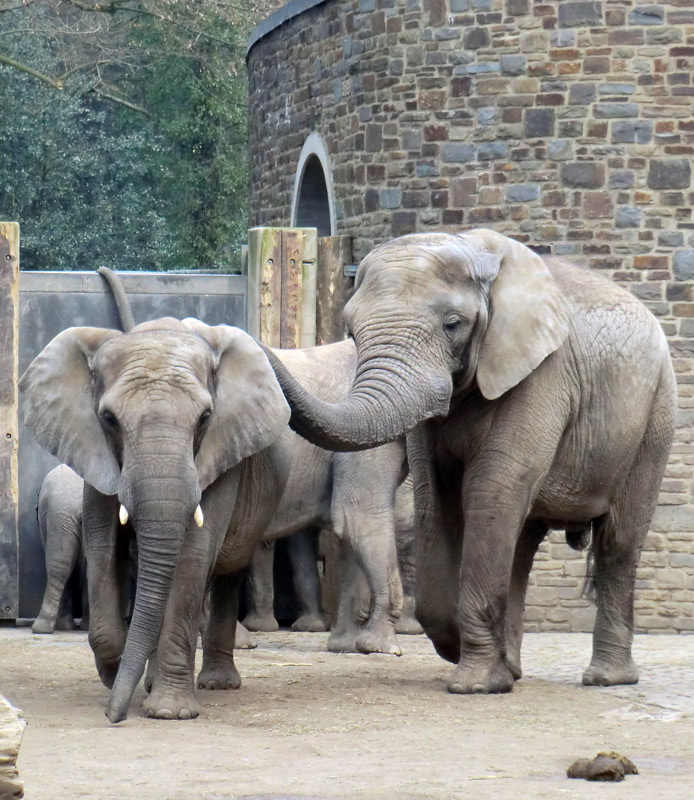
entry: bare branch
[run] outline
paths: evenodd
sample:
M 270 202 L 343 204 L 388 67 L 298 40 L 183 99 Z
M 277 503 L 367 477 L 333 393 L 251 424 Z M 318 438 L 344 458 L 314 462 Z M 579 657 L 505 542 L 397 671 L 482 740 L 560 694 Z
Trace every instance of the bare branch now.
M 56 80 L 22 63 L 9 58 L 0 54 L 0 63 L 4 64 L 18 71 L 31 75 L 51 87 L 60 90 L 64 88 L 61 80 Z
M 129 109 L 142 114 L 146 116 L 150 116 L 150 113 L 144 107 L 138 106 L 124 99 L 111 94 L 93 86 L 89 91 L 98 95 L 99 96 L 116 104 L 121 105 Z

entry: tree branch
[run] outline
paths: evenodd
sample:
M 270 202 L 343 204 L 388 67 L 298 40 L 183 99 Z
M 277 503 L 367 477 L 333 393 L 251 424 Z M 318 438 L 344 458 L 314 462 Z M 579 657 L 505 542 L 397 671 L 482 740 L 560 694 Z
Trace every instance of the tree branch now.
M 61 80 L 56 80 L 22 63 L 0 54 L 0 63 L 1 63 L 13 68 L 18 71 L 31 75 L 52 88 L 59 90 L 63 90 L 63 84 Z
M 124 99 L 103 91 L 93 86 L 89 91 L 94 93 L 101 97 L 114 103 L 120 105 L 149 117 L 150 115 L 149 111 L 143 107 L 134 104 Z

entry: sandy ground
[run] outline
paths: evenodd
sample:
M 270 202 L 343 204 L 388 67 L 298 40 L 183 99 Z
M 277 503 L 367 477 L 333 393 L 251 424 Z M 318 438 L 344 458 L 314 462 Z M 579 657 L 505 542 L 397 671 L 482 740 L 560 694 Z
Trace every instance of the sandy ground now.
M 634 651 L 643 674 L 639 686 L 599 689 L 582 687 L 578 681 L 591 652 L 588 634 L 527 634 L 523 650 L 525 676 L 510 695 L 452 697 L 444 689 L 449 666 L 437 657 L 426 637 L 403 637 L 407 652 L 402 658 L 324 653 L 326 634 L 260 634 L 258 650 L 239 652 L 237 663 L 245 683 L 239 692 L 203 693 L 200 719 L 182 722 L 153 721 L 141 717 L 142 689 L 137 690 L 127 722 L 112 727 L 103 714 L 107 692 L 98 681 L 85 633 L 65 633 L 40 637 L 25 629 L 0 628 L 0 692 L 23 711 L 28 722 L 18 764 L 28 800 L 72 798 L 175 800 L 247 798 L 431 798 L 515 799 L 522 798 L 628 798 L 693 800 L 694 796 L 694 636 L 639 636 Z M 564 770 L 577 757 L 592 756 L 600 749 L 614 749 L 632 758 L 641 772 L 620 784 L 598 784 L 566 779 Z

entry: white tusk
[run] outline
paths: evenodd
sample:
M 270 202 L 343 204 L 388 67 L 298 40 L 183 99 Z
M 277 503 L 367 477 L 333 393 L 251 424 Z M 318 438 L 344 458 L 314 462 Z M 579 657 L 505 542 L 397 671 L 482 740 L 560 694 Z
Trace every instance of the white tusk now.
M 196 524 L 200 529 L 203 525 L 204 520 L 203 517 L 203 513 L 200 505 L 198 505 L 194 513 L 193 517 Z
M 122 503 L 119 510 L 119 518 L 121 525 L 125 525 L 128 521 L 129 515 L 127 510 Z

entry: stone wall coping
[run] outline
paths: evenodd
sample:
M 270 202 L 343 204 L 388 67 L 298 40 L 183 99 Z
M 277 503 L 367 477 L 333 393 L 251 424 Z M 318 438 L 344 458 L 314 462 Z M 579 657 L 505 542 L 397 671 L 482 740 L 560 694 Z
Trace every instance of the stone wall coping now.
M 246 52 L 246 60 L 248 57 L 251 49 L 257 42 L 285 23 L 313 8 L 330 1 L 328 0 L 288 0 L 290 1 L 263 20 L 254 28 L 249 37 Z

